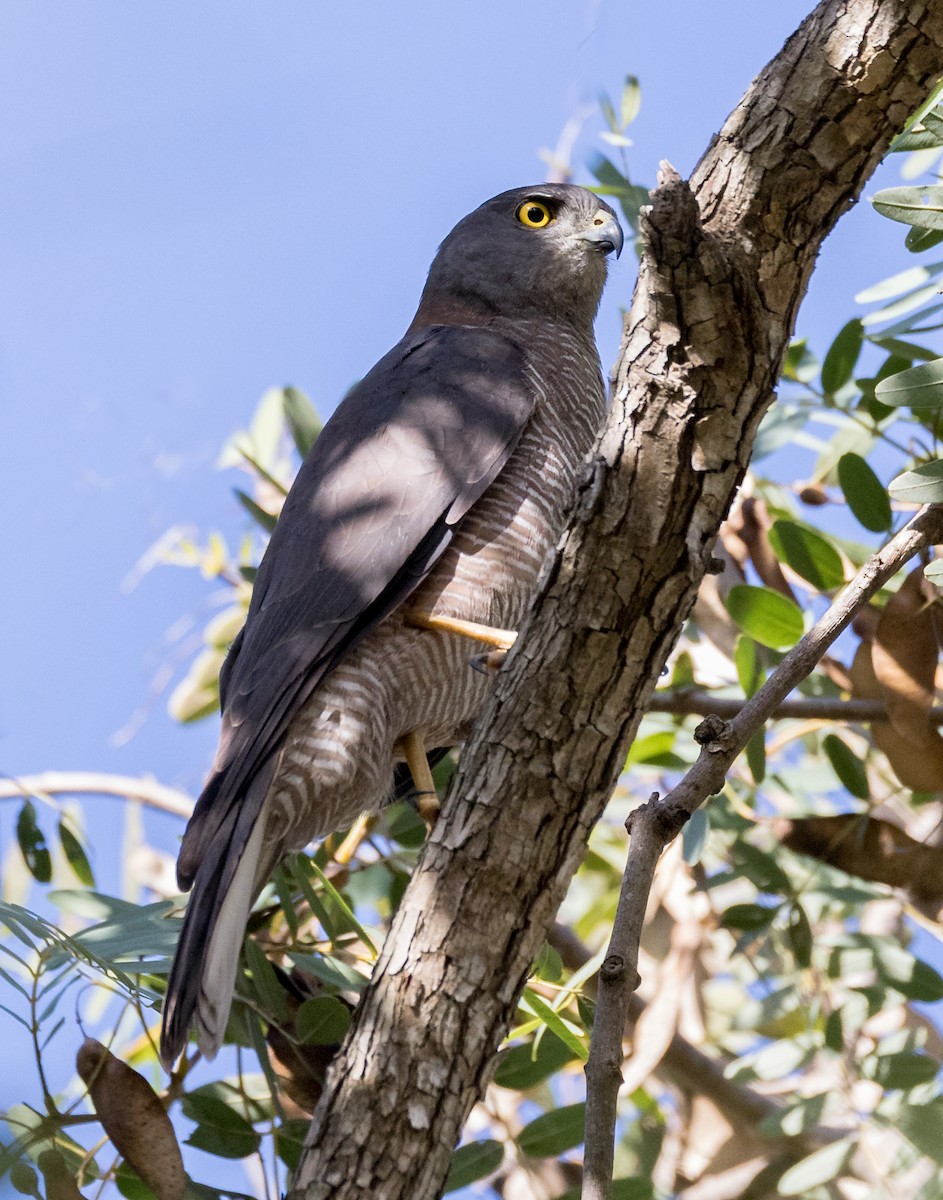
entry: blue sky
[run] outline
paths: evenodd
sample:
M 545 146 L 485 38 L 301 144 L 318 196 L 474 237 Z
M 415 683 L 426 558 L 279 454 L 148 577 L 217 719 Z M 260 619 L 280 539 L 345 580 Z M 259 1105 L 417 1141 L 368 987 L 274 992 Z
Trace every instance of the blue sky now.
M 246 422 L 265 387 L 289 382 L 306 390 L 326 416 L 347 387 L 398 339 L 410 319 L 434 248 L 459 217 L 496 192 L 544 177 L 538 149 L 553 146 L 565 121 L 604 89 L 617 96 L 626 72 L 640 76 L 644 100 L 629 157 L 635 181 L 650 184 L 663 157 L 686 175 L 751 79 L 811 7 L 807 0 L 627 3 L 610 0 L 567 0 L 329 5 L 297 0 L 78 4 L 2 0 L 0 103 L 4 168 L 0 197 L 0 444 L 3 448 L 3 552 L 0 771 L 18 775 L 51 768 L 146 773 L 195 793 L 213 752 L 215 724 L 181 729 L 149 694 L 155 674 L 174 657 L 169 633 L 183 617 L 204 618 L 212 588 L 194 572 L 158 567 L 128 593 L 121 584 L 150 544 L 176 523 L 223 530 L 234 541 L 247 524 L 214 460 L 228 433 Z M 861 205 L 830 240 L 800 325 L 822 348 L 852 312 L 852 295 L 901 266 L 901 232 Z M 629 300 L 634 264 L 627 253 L 614 272 L 598 330 L 605 365 L 617 350 L 619 305 Z M 88 801 L 93 838 L 120 820 L 117 801 Z M 602 123 L 593 115 L 573 154 L 582 181 Z M 151 836 L 169 848 L 180 827 L 148 815 Z M 134 737 L 119 744 L 114 737 L 143 705 L 149 712 Z M 0 852 L 9 844 L 15 807 L 0 805 Z
M 216 736 L 211 724 L 181 730 L 154 703 L 139 734 L 121 746 L 113 738 L 147 700 L 155 673 L 172 657 L 166 634 L 183 615 L 199 616 L 211 589 L 193 572 L 158 568 L 128 595 L 120 586 L 146 548 L 173 524 L 222 529 L 236 538 L 246 523 L 214 461 L 227 433 L 246 422 L 264 388 L 286 382 L 305 388 L 323 413 L 403 333 L 437 244 L 458 218 L 497 191 L 544 176 L 538 148 L 554 145 L 566 119 L 604 88 L 616 95 L 628 70 L 641 77 L 644 97 L 631 158 L 634 177 L 651 182 L 662 157 L 686 173 L 745 86 L 803 13 L 801 2 L 772 5 L 758 29 L 751 4 L 632 6 L 549 0 L 544 4 L 364 5 L 356 11 L 305 3 L 128 5 L 100 1 L 92 6 L 6 4 L 0 63 L 5 182 L 0 194 L 0 438 L 5 447 L 3 551 L 9 578 L 2 594 L 4 690 L 0 694 L 0 770 L 17 775 L 47 767 L 150 773 L 192 791 L 198 787 Z M 615 271 L 599 327 L 604 362 L 612 361 L 618 338 L 617 306 L 629 298 L 634 265 L 627 254 Z M 855 261 L 856 278 L 835 281 L 842 320 L 849 295 L 881 272 Z M 578 165 L 599 145 L 594 115 L 573 156 Z M 867 213 L 867 225 L 887 240 L 886 224 Z

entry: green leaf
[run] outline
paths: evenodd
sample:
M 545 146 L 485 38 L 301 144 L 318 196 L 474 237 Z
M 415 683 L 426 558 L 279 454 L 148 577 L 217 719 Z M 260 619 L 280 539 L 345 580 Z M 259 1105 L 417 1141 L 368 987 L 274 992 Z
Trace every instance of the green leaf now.
M 255 940 L 248 936 L 243 943 L 247 966 L 252 977 L 252 985 L 262 1005 L 265 1015 L 280 1025 L 284 1025 L 288 1020 L 290 1011 L 286 991 L 280 983 L 273 967 Z
M 895 1123 L 900 1131 L 917 1150 L 931 1158 L 934 1162 L 943 1165 L 943 1099 L 937 1098 L 924 1105 L 902 1105 L 897 1115 Z
M 359 994 L 365 990 L 368 980 L 351 966 L 337 958 L 326 955 L 291 952 L 288 957 L 298 968 L 311 974 L 329 986 L 342 990 L 351 990 Z
M 795 644 L 802 636 L 804 627 L 802 613 L 795 603 L 787 597 L 769 588 L 746 585 L 734 585 L 728 594 L 725 602 L 729 613 L 740 629 L 761 644 L 774 649 L 786 649 Z
M 915 226 L 908 230 L 905 239 L 905 248 L 912 253 L 919 253 L 931 248 L 943 241 L 943 230 L 932 230 Z
M 223 1158 L 243 1158 L 256 1152 L 260 1143 L 260 1137 L 245 1118 L 220 1099 L 206 1094 L 190 1093 L 183 1096 L 181 1101 L 184 1114 L 191 1120 L 197 1122 L 197 1127 L 186 1140 L 188 1144 Z
M 763 679 L 763 669 L 757 651 L 756 643 L 750 638 L 741 634 L 737 639 L 734 651 L 734 662 L 740 687 L 748 699 L 762 686 Z
M 350 1025 L 351 1017 L 349 1009 L 339 998 L 331 996 L 310 998 L 303 1002 L 298 1011 L 295 1022 L 296 1033 L 299 1041 L 304 1044 L 329 1045 L 339 1044 L 343 1039 Z
M 933 264 L 910 267 L 887 278 L 856 294 L 854 298 L 854 303 L 865 305 L 901 296 L 924 286 L 943 271 L 943 262 Z
M 883 189 L 874 196 L 872 202 L 876 210 L 890 219 L 925 229 L 943 230 L 943 185 L 921 185 L 919 186 L 902 186 Z
M 743 1056 L 725 1069 L 725 1076 L 743 1082 L 753 1079 L 768 1081 L 783 1079 L 799 1070 L 813 1058 L 813 1051 L 806 1041 L 791 1037 L 772 1041 L 757 1051 Z
M 943 998 L 943 977 L 930 965 L 916 958 L 900 946 L 892 944 L 881 944 L 877 950 L 877 968 L 884 981 L 907 998 L 925 1003 L 935 1003 Z
M 493 1139 L 485 1140 L 469 1143 L 457 1149 L 453 1155 L 450 1169 L 444 1188 L 445 1193 L 459 1190 L 493 1173 L 502 1163 L 504 1151 L 501 1143 Z
M 588 1057 L 588 1048 L 582 1039 L 574 1033 L 570 1027 L 556 1011 L 552 1008 L 535 992 L 529 988 L 525 988 L 523 998 L 534 1014 L 562 1041 L 584 1062 Z
M 152 1190 L 125 1161 L 121 1163 L 115 1174 L 115 1184 L 120 1194 L 127 1200 L 157 1200 Z
M 846 1167 L 857 1144 L 858 1138 L 845 1138 L 823 1147 L 788 1169 L 779 1180 L 778 1191 L 782 1196 L 796 1196 L 829 1182 L 839 1176 Z
M 521 1152 L 532 1157 L 546 1157 L 558 1155 L 581 1144 L 584 1137 L 585 1103 L 578 1103 L 546 1112 L 526 1125 L 514 1139 Z
M 234 494 L 242 506 L 259 526 L 267 533 L 271 533 L 275 528 L 278 518 L 264 509 L 246 493 L 240 489 L 233 488 Z
M 577 1057 L 571 1047 L 547 1030 L 534 1049 L 534 1042 L 510 1047 L 499 1054 L 493 1081 L 502 1087 L 517 1091 L 526 1091 L 544 1080 Z
M 700 861 L 707 843 L 710 831 L 709 815 L 707 809 L 703 807 L 694 812 L 684 826 L 682 832 L 682 845 L 684 861 L 691 865 L 696 864 Z
M 636 738 L 629 750 L 625 764 L 646 764 L 655 766 L 670 767 L 683 765 L 683 761 L 673 751 L 676 738 L 676 729 L 660 731 Z
M 844 1049 L 844 1039 L 843 1016 L 841 1009 L 836 1009 L 829 1013 L 825 1021 L 824 1038 L 826 1047 L 836 1054 L 842 1053 Z
M 654 1186 L 651 1179 L 638 1175 L 630 1177 L 612 1180 L 610 1200 L 652 1200 L 654 1193 Z M 569 1189 L 557 1200 L 581 1200 L 582 1188 L 578 1187 L 573 1189 Z
M 862 321 L 856 318 L 847 323 L 839 332 L 826 354 L 822 365 L 821 378 L 823 391 L 830 396 L 835 394 L 851 379 L 863 345 L 864 331 Z
M 605 121 L 609 129 L 612 133 L 616 133 L 620 132 L 620 125 L 613 106 L 607 95 L 601 93 L 598 101 Z
M 790 944 L 793 954 L 799 967 L 805 969 L 810 966 L 813 941 L 811 926 L 807 916 L 801 904 L 795 900 L 790 909 L 787 931 Z
M 637 118 L 641 104 L 641 91 L 638 79 L 633 75 L 627 75 L 624 84 L 621 95 L 620 106 L 621 129 L 625 129 Z
M 282 400 L 284 417 L 301 458 L 305 458 L 322 430 L 323 425 L 311 401 L 304 392 L 293 387 L 285 387 L 282 391 Z
M 823 748 L 836 775 L 841 783 L 850 794 L 860 799 L 870 799 L 870 789 L 864 765 L 859 758 L 841 738 L 834 734 L 829 734 L 823 740 Z
M 766 747 L 765 726 L 762 726 L 749 740 L 746 747 L 746 757 L 753 781 L 757 785 L 762 783 L 766 776 Z
M 69 826 L 65 818 L 61 818 L 58 825 L 58 835 L 63 852 L 72 870 L 81 883 L 89 887 L 94 887 L 94 878 L 89 860 L 79 839 Z
M 793 443 L 797 434 L 808 424 L 808 412 L 777 401 L 764 416 L 760 424 L 754 443 L 752 457 L 756 462 L 783 447 Z
M 557 983 L 562 979 L 563 971 L 563 964 L 560 954 L 545 941 L 534 965 L 532 974 L 547 982 Z
M 309 1125 L 309 1121 L 302 1119 L 291 1119 L 282 1122 L 276 1131 L 276 1152 L 281 1160 L 288 1166 L 289 1170 L 294 1171 L 299 1163 Z
M 788 892 L 791 887 L 790 879 L 771 854 L 745 841 L 741 841 L 733 846 L 733 857 L 737 870 L 746 876 L 761 892 Z
M 819 374 L 819 362 L 815 355 L 809 350 L 806 338 L 792 340 L 789 345 L 784 359 L 782 371 L 784 378 L 792 382 L 809 383 Z M 776 401 L 773 407 L 777 407 L 780 402 Z
M 594 1000 L 579 992 L 576 996 L 577 1008 L 580 1021 L 584 1029 L 591 1034 L 595 1022 L 596 1010 L 596 1005 Z
M 930 562 L 924 569 L 924 574 L 927 579 L 939 587 L 943 587 L 943 559 L 938 558 Z
M 943 499 L 943 460 L 935 460 L 923 464 L 910 471 L 905 472 L 891 482 L 888 489 L 890 495 L 893 499 L 915 504 L 936 503 Z
M 925 287 L 916 289 L 867 315 L 862 322 L 865 327 L 880 324 L 885 326 L 881 331 L 882 337 L 893 337 L 918 331 L 916 326 L 939 309 L 938 305 L 929 307 L 917 312 L 925 302 L 936 299 L 939 294 L 937 283 L 932 283 Z M 895 324 L 886 324 L 894 320 Z
M 892 515 L 888 493 L 866 460 L 857 454 L 849 452 L 840 457 L 837 467 L 838 480 L 852 514 L 865 529 L 879 533 L 889 529 L 892 521 Z
M 780 519 L 774 522 L 769 532 L 769 539 L 777 558 L 789 565 L 794 571 L 821 591 L 833 591 L 844 585 L 844 571 L 840 555 L 827 539 L 803 525 L 787 519 Z
M 875 386 L 875 396 L 881 403 L 894 407 L 908 407 L 914 411 L 936 410 L 943 407 L 943 357 L 904 370 L 880 380 Z M 881 339 L 882 345 L 889 339 Z
M 887 1089 L 900 1089 L 907 1090 L 931 1081 L 937 1076 L 940 1064 L 928 1055 L 909 1051 L 903 1051 L 880 1056 L 874 1055 L 864 1060 L 861 1065 L 864 1076 L 875 1081 Z
M 18 816 L 16 827 L 17 840 L 23 857 L 30 872 L 37 881 L 44 884 L 50 882 L 52 875 L 52 860 L 45 837 L 37 823 L 35 809 L 31 801 L 27 800 L 23 805 Z
M 38 1177 L 36 1171 L 27 1163 L 21 1161 L 13 1163 L 9 1171 L 10 1181 L 15 1190 L 21 1194 L 36 1197 L 36 1200 L 43 1200 L 38 1187 Z
M 312 859 L 310 865 L 312 871 L 317 877 L 326 896 L 342 915 L 349 929 L 357 934 L 371 953 L 376 956 L 376 949 L 371 939 L 344 898 L 327 877 L 316 862 Z
M 909 360 L 919 360 L 926 363 L 937 360 L 939 356 L 937 351 L 912 342 L 880 334 L 868 336 L 868 340 L 873 344 L 885 350 L 892 356 Z M 890 404 L 889 400 L 884 402 Z
M 730 929 L 737 929 L 745 931 L 753 931 L 769 927 L 779 911 L 778 906 L 766 906 L 753 903 L 739 903 L 731 906 L 723 913 L 720 922 L 722 927 Z

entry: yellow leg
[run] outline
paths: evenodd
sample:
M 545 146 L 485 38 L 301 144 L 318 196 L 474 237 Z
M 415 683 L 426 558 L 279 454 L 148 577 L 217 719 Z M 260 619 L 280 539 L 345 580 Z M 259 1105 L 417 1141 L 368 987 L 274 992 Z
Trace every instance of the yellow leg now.
M 418 807 L 420 815 L 430 830 L 438 816 L 440 807 L 439 800 L 428 761 L 422 735 L 419 731 L 413 730 L 401 739 L 400 745 L 418 792 Z
M 497 629 L 487 625 L 442 615 L 435 615 L 407 608 L 401 611 L 407 625 L 461 635 L 505 651 L 512 647 L 517 637 L 517 631 Z

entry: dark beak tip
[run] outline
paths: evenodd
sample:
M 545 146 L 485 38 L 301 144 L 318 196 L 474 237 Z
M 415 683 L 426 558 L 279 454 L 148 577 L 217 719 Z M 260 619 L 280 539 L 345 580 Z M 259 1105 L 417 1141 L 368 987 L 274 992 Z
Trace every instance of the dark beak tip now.
M 583 234 L 583 240 L 592 246 L 596 252 L 605 256 L 615 253 L 616 258 L 620 257 L 624 243 L 624 235 L 621 227 L 615 219 L 610 217 L 605 222 L 595 226 Z

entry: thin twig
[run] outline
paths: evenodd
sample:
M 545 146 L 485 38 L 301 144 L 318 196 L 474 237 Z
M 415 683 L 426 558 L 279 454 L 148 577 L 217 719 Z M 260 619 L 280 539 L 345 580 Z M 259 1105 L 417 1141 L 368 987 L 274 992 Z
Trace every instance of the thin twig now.
M 845 699 L 834 697 L 798 697 L 782 702 L 769 715 L 769 719 L 829 720 L 866 723 L 888 719 L 887 705 L 881 700 Z M 718 716 L 728 721 L 737 716 L 746 704 L 746 699 L 719 697 L 706 690 L 697 689 L 655 693 L 647 711 L 683 715 Z M 943 725 L 943 706 L 935 706 L 925 714 L 935 725 Z
M 641 930 L 655 868 L 661 853 L 700 804 L 723 787 L 728 769 L 750 739 L 790 693 L 807 675 L 865 602 L 914 555 L 943 539 L 943 506 L 926 507 L 865 564 L 824 615 L 783 660 L 759 690 L 728 723 L 713 715 L 701 722 L 695 735 L 702 746 L 700 757 L 675 788 L 660 800 L 656 794 L 629 816 L 630 846 L 608 954 L 601 970 L 589 1059 L 586 1066 L 587 1094 L 583 1200 L 608 1200 L 611 1196 L 615 1117 L 621 1075 L 622 1039 L 631 994 L 638 985 L 637 965 Z
M 659 815 L 669 815 L 658 807 L 658 793 L 653 793 L 648 803 L 630 815 L 626 823 L 632 834 L 629 860 L 636 859 L 637 869 L 625 871 L 607 955 L 600 968 L 598 997 L 589 1057 L 586 1065 L 587 1099 L 585 1122 L 583 1200 L 608 1200 L 611 1194 L 617 1097 L 622 1078 L 623 1033 L 629 1002 L 639 983 L 638 966 L 639 945 L 648 896 L 661 849 L 676 835 L 683 822 L 675 830 L 659 828 Z M 653 809 L 654 820 L 639 823 L 636 818 L 646 809 Z
M 187 819 L 192 813 L 195 801 L 185 793 L 148 779 L 90 772 L 57 772 L 51 771 L 33 775 L 0 779 L 0 800 L 18 797 L 70 794 L 87 794 L 116 796 L 134 800 Z

